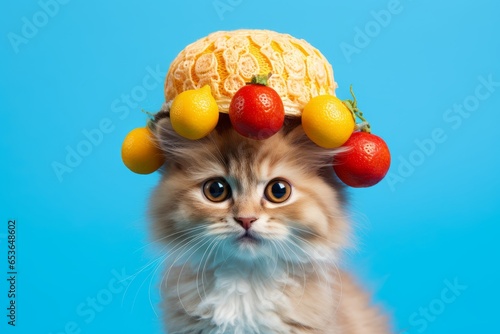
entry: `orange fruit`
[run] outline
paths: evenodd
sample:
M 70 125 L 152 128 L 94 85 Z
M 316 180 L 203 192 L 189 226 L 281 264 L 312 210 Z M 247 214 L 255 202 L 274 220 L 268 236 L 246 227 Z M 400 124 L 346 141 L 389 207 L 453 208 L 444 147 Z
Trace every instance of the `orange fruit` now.
M 170 110 L 170 118 L 173 129 L 180 135 L 188 139 L 194 140 L 203 138 L 213 130 L 217 124 L 219 116 L 218 106 L 214 98 L 211 93 L 211 89 L 208 84 L 199 89 L 187 90 L 176 96 L 172 103 Z
M 332 95 L 320 95 L 311 99 L 306 105 L 302 113 L 302 125 L 305 132 L 310 139 L 319 146 L 329 149 L 337 148 L 343 145 L 349 139 L 355 128 L 355 120 L 352 113 L 344 104 L 340 99 Z
M 134 129 L 128 133 L 123 142 L 121 152 L 122 162 L 132 171 L 139 174 L 148 174 L 152 173 L 161 167 L 165 160 L 163 153 L 158 144 L 154 135 L 148 127 L 142 127 Z

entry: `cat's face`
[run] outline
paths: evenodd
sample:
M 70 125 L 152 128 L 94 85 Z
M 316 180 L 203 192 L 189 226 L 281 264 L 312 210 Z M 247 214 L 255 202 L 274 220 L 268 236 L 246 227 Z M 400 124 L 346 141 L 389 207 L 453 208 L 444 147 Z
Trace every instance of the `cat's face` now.
M 167 118 L 158 122 L 157 134 L 168 161 L 160 183 L 152 196 L 151 211 L 156 238 L 169 245 L 170 251 L 188 254 L 187 261 L 203 261 L 204 257 L 218 254 L 244 261 L 254 261 L 267 258 L 276 258 L 289 262 L 306 262 L 332 256 L 335 250 L 344 244 L 347 232 L 343 198 L 331 166 L 333 153 L 316 146 L 306 137 L 300 125 L 292 126 L 266 140 L 257 141 L 244 138 L 228 127 L 214 131 L 206 138 L 196 141 L 180 138 L 172 129 Z

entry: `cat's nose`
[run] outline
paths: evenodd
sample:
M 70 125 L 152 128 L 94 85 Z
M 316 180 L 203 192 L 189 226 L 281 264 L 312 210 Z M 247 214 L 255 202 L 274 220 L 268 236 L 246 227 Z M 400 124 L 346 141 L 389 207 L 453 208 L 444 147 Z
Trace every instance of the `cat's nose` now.
M 242 226 L 245 230 L 249 230 L 251 226 L 251 224 L 257 220 L 259 218 L 253 217 L 234 217 L 235 221 Z

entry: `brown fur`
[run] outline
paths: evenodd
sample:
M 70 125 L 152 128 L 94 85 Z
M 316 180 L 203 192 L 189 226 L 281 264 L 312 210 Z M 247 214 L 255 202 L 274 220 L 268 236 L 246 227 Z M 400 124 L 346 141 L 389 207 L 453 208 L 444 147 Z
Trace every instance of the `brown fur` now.
M 245 139 L 234 131 L 223 116 L 216 131 L 204 139 L 193 141 L 181 138 L 172 130 L 168 118 L 157 120 L 157 136 L 167 158 L 161 183 L 152 196 L 151 213 L 155 235 L 168 247 L 170 256 L 162 285 L 165 302 L 166 326 L 170 333 L 215 333 L 216 306 L 208 307 L 205 314 L 201 306 L 206 298 L 225 298 L 224 291 L 218 288 L 220 271 L 224 272 L 224 284 L 231 284 L 231 272 L 235 272 L 235 282 L 242 279 L 255 287 L 255 294 L 245 292 L 248 300 L 242 302 L 240 296 L 228 297 L 226 303 L 235 303 L 235 307 L 252 305 L 256 308 L 269 301 L 275 302 L 265 314 L 269 317 L 259 329 L 245 332 L 308 333 L 382 334 L 389 333 L 386 319 L 376 307 L 370 306 L 368 295 L 356 286 L 350 277 L 336 268 L 342 250 L 349 245 L 349 224 L 345 212 L 345 195 L 331 168 L 332 158 L 335 152 L 319 148 L 309 140 L 296 120 L 289 120 L 281 132 L 264 141 Z M 233 197 L 223 203 L 209 203 L 200 193 L 204 181 L 212 177 L 225 177 L 233 190 Z M 290 202 L 277 205 L 269 202 L 261 195 L 262 187 L 276 176 L 289 180 L 293 187 Z M 235 237 L 242 230 L 232 217 L 262 217 L 252 228 L 262 239 L 261 244 L 247 246 L 237 243 Z M 259 295 L 259 289 L 277 293 L 278 297 Z M 273 266 L 263 265 L 267 260 L 273 263 L 275 271 L 266 271 Z

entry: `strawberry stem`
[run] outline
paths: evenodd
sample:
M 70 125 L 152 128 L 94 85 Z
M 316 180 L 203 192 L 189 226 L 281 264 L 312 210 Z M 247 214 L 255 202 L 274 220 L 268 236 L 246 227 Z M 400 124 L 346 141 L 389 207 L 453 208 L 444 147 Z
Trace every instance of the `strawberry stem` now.
M 371 133 L 371 127 L 368 121 L 364 118 L 363 113 L 359 109 L 357 105 L 357 100 L 355 94 L 354 95 L 352 84 L 350 87 L 350 91 L 353 98 L 352 100 L 347 99 L 343 101 L 344 105 L 350 110 L 352 114 L 354 119 L 359 118 L 362 122 L 356 125 L 356 129 L 364 132 Z
M 268 82 L 268 80 L 272 75 L 272 73 L 270 72 L 266 75 L 253 75 L 249 84 L 257 84 L 267 86 Z

